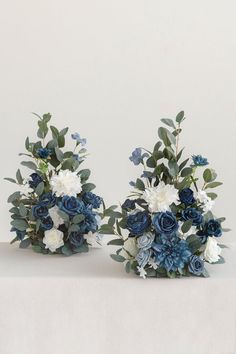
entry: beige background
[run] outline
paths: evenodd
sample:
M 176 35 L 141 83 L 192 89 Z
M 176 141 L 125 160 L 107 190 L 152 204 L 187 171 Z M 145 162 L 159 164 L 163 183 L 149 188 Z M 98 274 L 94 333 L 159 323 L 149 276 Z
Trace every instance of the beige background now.
M 93 179 L 97 185 L 97 192 L 104 196 L 108 203 L 119 203 L 129 192 L 128 182 L 141 171 L 129 162 L 128 157 L 133 148 L 140 145 L 151 148 L 156 141 L 159 118 L 174 116 L 179 110 L 184 109 L 188 117 L 182 139 L 188 154 L 201 153 L 209 158 L 224 184 L 220 190 L 220 199 L 215 209 L 218 216 L 228 216 L 228 226 L 234 228 L 235 183 L 236 73 L 235 1 L 205 1 L 111 0 L 62 1 L 58 0 L 10 0 L 1 2 L 0 21 L 0 98 L 1 136 L 0 147 L 1 157 L 0 188 L 1 202 L 0 207 L 1 241 L 9 240 L 9 218 L 6 201 L 8 194 L 14 191 L 14 186 L 1 180 L 5 176 L 13 176 L 19 162 L 18 152 L 24 150 L 24 140 L 27 135 L 34 137 L 36 120 L 30 114 L 31 110 L 40 113 L 51 111 L 55 119 L 53 123 L 61 128 L 68 125 L 71 129 L 88 138 L 88 148 L 92 154 L 86 163 L 93 169 Z M 234 241 L 234 233 L 229 233 L 224 240 Z

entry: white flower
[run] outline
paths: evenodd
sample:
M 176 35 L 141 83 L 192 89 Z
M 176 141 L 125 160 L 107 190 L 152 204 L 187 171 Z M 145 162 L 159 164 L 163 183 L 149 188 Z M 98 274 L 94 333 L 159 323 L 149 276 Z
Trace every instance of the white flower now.
M 204 190 L 198 190 L 200 191 L 196 192 L 195 197 L 203 206 L 203 211 L 206 212 L 211 211 L 215 203 L 215 201 L 210 198 Z
M 68 170 L 61 170 L 58 175 L 55 174 L 51 179 L 50 183 L 52 188 L 53 193 L 55 193 L 57 197 L 65 196 L 65 195 L 77 197 L 75 196 L 82 191 L 81 181 L 80 179 L 77 175 L 76 172 L 72 172 Z
M 186 240 L 187 237 L 193 234 L 196 234 L 197 230 L 197 227 L 196 226 L 192 226 L 189 230 L 188 232 L 184 233 L 182 232 L 181 228 L 183 224 L 183 222 L 179 221 L 179 235 L 181 238 L 182 239 Z
M 147 202 L 149 207 L 149 211 L 152 213 L 159 212 L 164 212 L 170 210 L 170 205 L 173 203 L 177 203 L 178 201 L 178 190 L 172 185 L 167 184 L 167 185 L 163 182 L 161 181 L 157 187 L 153 187 L 147 188 L 143 194 L 143 199 Z
M 30 196 L 28 195 L 34 191 L 29 185 L 28 180 L 24 179 L 26 180 L 23 180 L 23 184 L 19 185 L 19 187 L 18 187 L 21 194 L 21 195 L 25 195 L 26 197 Z
M 159 267 L 158 266 L 154 259 L 152 258 L 150 258 L 148 262 L 148 265 L 151 265 L 149 266 L 155 270 Z
M 60 231 L 55 228 L 52 228 L 52 229 L 45 231 L 43 241 L 44 245 L 45 243 L 45 248 L 50 250 L 51 252 L 55 252 L 58 248 L 64 245 L 63 236 L 63 232 Z
M 135 237 L 130 237 L 125 240 L 123 248 L 119 255 L 121 255 L 127 259 L 131 259 L 129 258 L 133 257 L 135 258 L 138 253 L 138 249 L 137 244 Z
M 221 254 L 221 249 L 218 245 L 216 240 L 212 237 L 208 237 L 207 244 L 206 242 L 206 247 L 202 255 L 205 260 L 210 263 L 214 263 L 218 261 L 220 259 L 219 255 Z
M 140 273 L 140 278 L 141 276 L 144 280 L 146 277 L 147 273 L 143 267 L 137 267 L 138 272 Z
M 53 221 L 54 227 L 57 228 L 61 225 L 64 224 L 64 220 L 60 217 L 58 213 L 59 209 L 57 206 L 53 206 L 55 207 L 50 208 L 48 212 L 49 212 L 49 214 Z
M 94 246 L 98 246 L 98 244 L 101 244 L 103 236 L 104 235 L 102 235 L 98 233 L 93 233 L 90 231 L 89 233 L 84 235 L 84 239 L 86 239 L 87 243 L 91 246 L 96 247 Z

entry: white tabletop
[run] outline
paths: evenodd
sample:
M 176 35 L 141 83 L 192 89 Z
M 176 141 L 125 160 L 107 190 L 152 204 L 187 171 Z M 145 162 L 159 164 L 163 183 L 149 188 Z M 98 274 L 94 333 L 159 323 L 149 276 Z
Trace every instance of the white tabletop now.
M 229 248 L 222 251 L 227 264 L 207 266 L 211 278 L 154 279 L 142 279 L 134 275 L 125 273 L 122 265 L 111 260 L 109 255 L 113 250 L 112 246 L 99 249 L 92 249 L 89 253 L 75 255 L 71 257 L 57 256 L 46 256 L 34 253 L 29 249 L 24 250 L 2 242 L 0 246 L 0 354 L 88 354 L 119 354 L 123 353 L 152 354 L 231 354 L 236 353 L 236 244 L 228 244 Z

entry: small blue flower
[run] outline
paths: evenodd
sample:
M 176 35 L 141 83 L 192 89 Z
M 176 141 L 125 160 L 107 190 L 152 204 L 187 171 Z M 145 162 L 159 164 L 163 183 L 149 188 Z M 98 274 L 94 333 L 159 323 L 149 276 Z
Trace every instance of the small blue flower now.
M 193 255 L 190 257 L 190 261 L 188 266 L 189 272 L 197 276 L 200 276 L 202 273 L 204 269 L 204 261 L 199 257 L 195 255 Z
M 137 148 L 131 153 L 133 154 L 129 157 L 130 161 L 131 161 L 135 164 L 133 165 L 139 165 L 142 161 L 143 159 L 142 152 L 141 148 Z
M 86 192 L 83 196 L 82 198 L 84 203 L 87 205 L 91 205 L 93 208 L 97 209 L 101 206 L 103 199 L 95 194 L 91 192 Z
M 193 191 L 189 188 L 186 188 L 180 191 L 179 192 L 179 197 L 180 201 L 186 205 L 191 205 L 195 203 L 195 200 Z
M 207 236 L 211 236 L 220 237 L 222 234 L 222 230 L 220 222 L 216 221 L 218 220 L 210 219 L 204 226 L 204 231 Z
M 29 182 L 30 187 L 32 188 L 36 188 L 38 185 L 38 184 L 42 182 L 43 180 L 40 175 L 39 175 L 36 173 L 32 173 L 30 176 L 31 180 Z
M 150 258 L 151 254 L 151 251 L 149 250 L 140 249 L 136 257 L 136 259 L 138 263 L 138 265 L 142 268 L 144 268 L 148 262 Z
M 202 224 L 203 220 L 203 216 L 202 216 L 201 212 L 194 208 L 188 208 L 182 211 L 182 218 L 184 221 L 191 220 L 192 220 L 192 225 L 196 226 Z
M 179 227 L 178 222 L 175 216 L 172 212 L 166 211 L 168 212 L 159 212 L 155 214 L 154 215 L 152 221 L 153 224 L 155 229 L 158 234 L 171 235 L 175 233 L 178 229 Z
M 192 158 L 194 165 L 195 166 L 205 166 L 209 164 L 207 160 L 207 158 L 205 158 L 200 155 L 193 155 Z
M 124 203 L 123 203 L 121 207 L 123 207 L 121 208 L 127 211 L 136 209 L 135 208 L 135 202 L 136 202 L 135 200 L 127 199 L 126 199 Z
M 127 219 L 127 229 L 130 231 L 131 235 L 142 235 L 149 227 L 151 223 L 151 220 L 149 214 L 146 212 L 139 211 L 134 214 L 130 214 Z
M 78 232 L 72 232 L 71 234 L 70 232 L 69 239 L 70 242 L 74 247 L 79 248 L 85 241 L 84 237 Z
M 45 205 L 41 204 L 38 204 L 34 206 L 33 205 L 32 210 L 33 214 L 36 219 L 40 219 L 48 215 L 48 209 Z
M 52 207 L 55 206 L 57 199 L 56 200 L 56 195 L 51 193 L 51 192 L 47 193 L 46 193 L 41 196 L 40 197 L 40 204 L 43 205 Z
M 162 235 L 157 243 L 153 243 L 152 248 L 154 252 L 157 264 L 168 271 L 177 271 L 178 269 L 182 270 L 184 268 L 185 264 L 189 262 L 189 260 L 191 253 L 189 249 L 188 244 L 185 240 L 182 240 L 175 236 L 170 238 Z
M 81 213 L 84 208 L 84 203 L 80 200 L 75 197 L 71 196 L 63 196 L 62 200 L 59 203 L 59 208 L 70 216 L 72 217 L 76 215 L 77 214 Z
M 39 148 L 36 152 L 39 157 L 43 159 L 47 159 L 51 154 L 51 150 L 46 148 Z
M 52 219 L 49 215 L 47 216 L 42 218 L 41 221 L 41 227 L 45 230 L 49 230 L 53 228 L 53 223 Z
M 85 138 L 81 138 L 79 133 L 75 133 L 71 135 L 72 139 L 76 140 L 77 143 L 83 145 L 81 146 L 85 146 L 87 141 Z

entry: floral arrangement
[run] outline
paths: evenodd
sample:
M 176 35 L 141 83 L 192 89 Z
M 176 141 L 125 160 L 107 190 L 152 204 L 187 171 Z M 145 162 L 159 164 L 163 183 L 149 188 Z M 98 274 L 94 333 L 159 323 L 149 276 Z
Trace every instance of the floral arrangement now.
M 224 259 L 221 255 L 221 250 L 224 246 L 218 244 L 217 240 L 222 236 L 222 232 L 229 230 L 221 228 L 225 218 L 216 218 L 211 212 L 218 194 L 213 193 L 212 189 L 221 185 L 221 182 L 216 181 L 217 175 L 213 169 L 209 168 L 207 159 L 195 154 L 192 158 L 182 159 L 183 149 L 179 149 L 179 141 L 182 128 L 182 122 L 186 119 L 182 110 L 174 119 L 161 119 L 162 123 L 170 128 L 160 127 L 158 131 L 159 140 L 152 151 L 137 147 L 130 158 L 134 165 L 142 165 L 143 169 L 142 176 L 129 184 L 134 188 L 130 195 L 121 206 L 121 213 L 114 210 L 105 229 L 107 233 L 115 234 L 119 237 L 109 242 L 110 245 L 122 246 L 111 257 L 116 261 L 124 263 L 127 272 L 133 271 L 143 277 L 168 277 L 173 278 L 179 276 L 209 276 L 204 266 L 205 262 L 214 263 L 223 263 Z
M 55 126 L 47 126 L 52 116 L 48 113 L 41 116 L 34 114 L 39 118 L 37 135 L 39 139 L 37 142 L 30 142 L 27 136 L 25 143 L 26 152 L 18 155 L 25 156 L 30 160 L 21 162 L 22 165 L 27 167 L 33 171 L 28 178 L 23 178 L 20 169 L 16 173 L 16 179 L 4 178 L 17 185 L 17 191 L 10 195 L 7 201 L 14 205 L 10 210 L 12 220 L 11 225 L 15 236 L 11 243 L 20 240 L 20 248 L 25 248 L 31 245 L 35 252 L 46 254 L 62 254 L 68 256 L 76 253 L 87 252 L 89 247 L 100 243 L 101 237 L 99 233 L 102 229 L 101 221 L 110 211 L 105 209 L 105 205 L 102 198 L 91 192 L 95 187 L 94 183 L 89 183 L 90 169 L 79 169 L 88 154 L 85 148 L 86 139 L 81 138 L 78 133 L 72 134 L 72 138 L 75 142 L 74 151 L 63 151 L 65 144 L 65 137 L 69 129 L 67 127 L 59 131 Z M 45 139 L 51 130 L 51 137 L 46 143 Z

